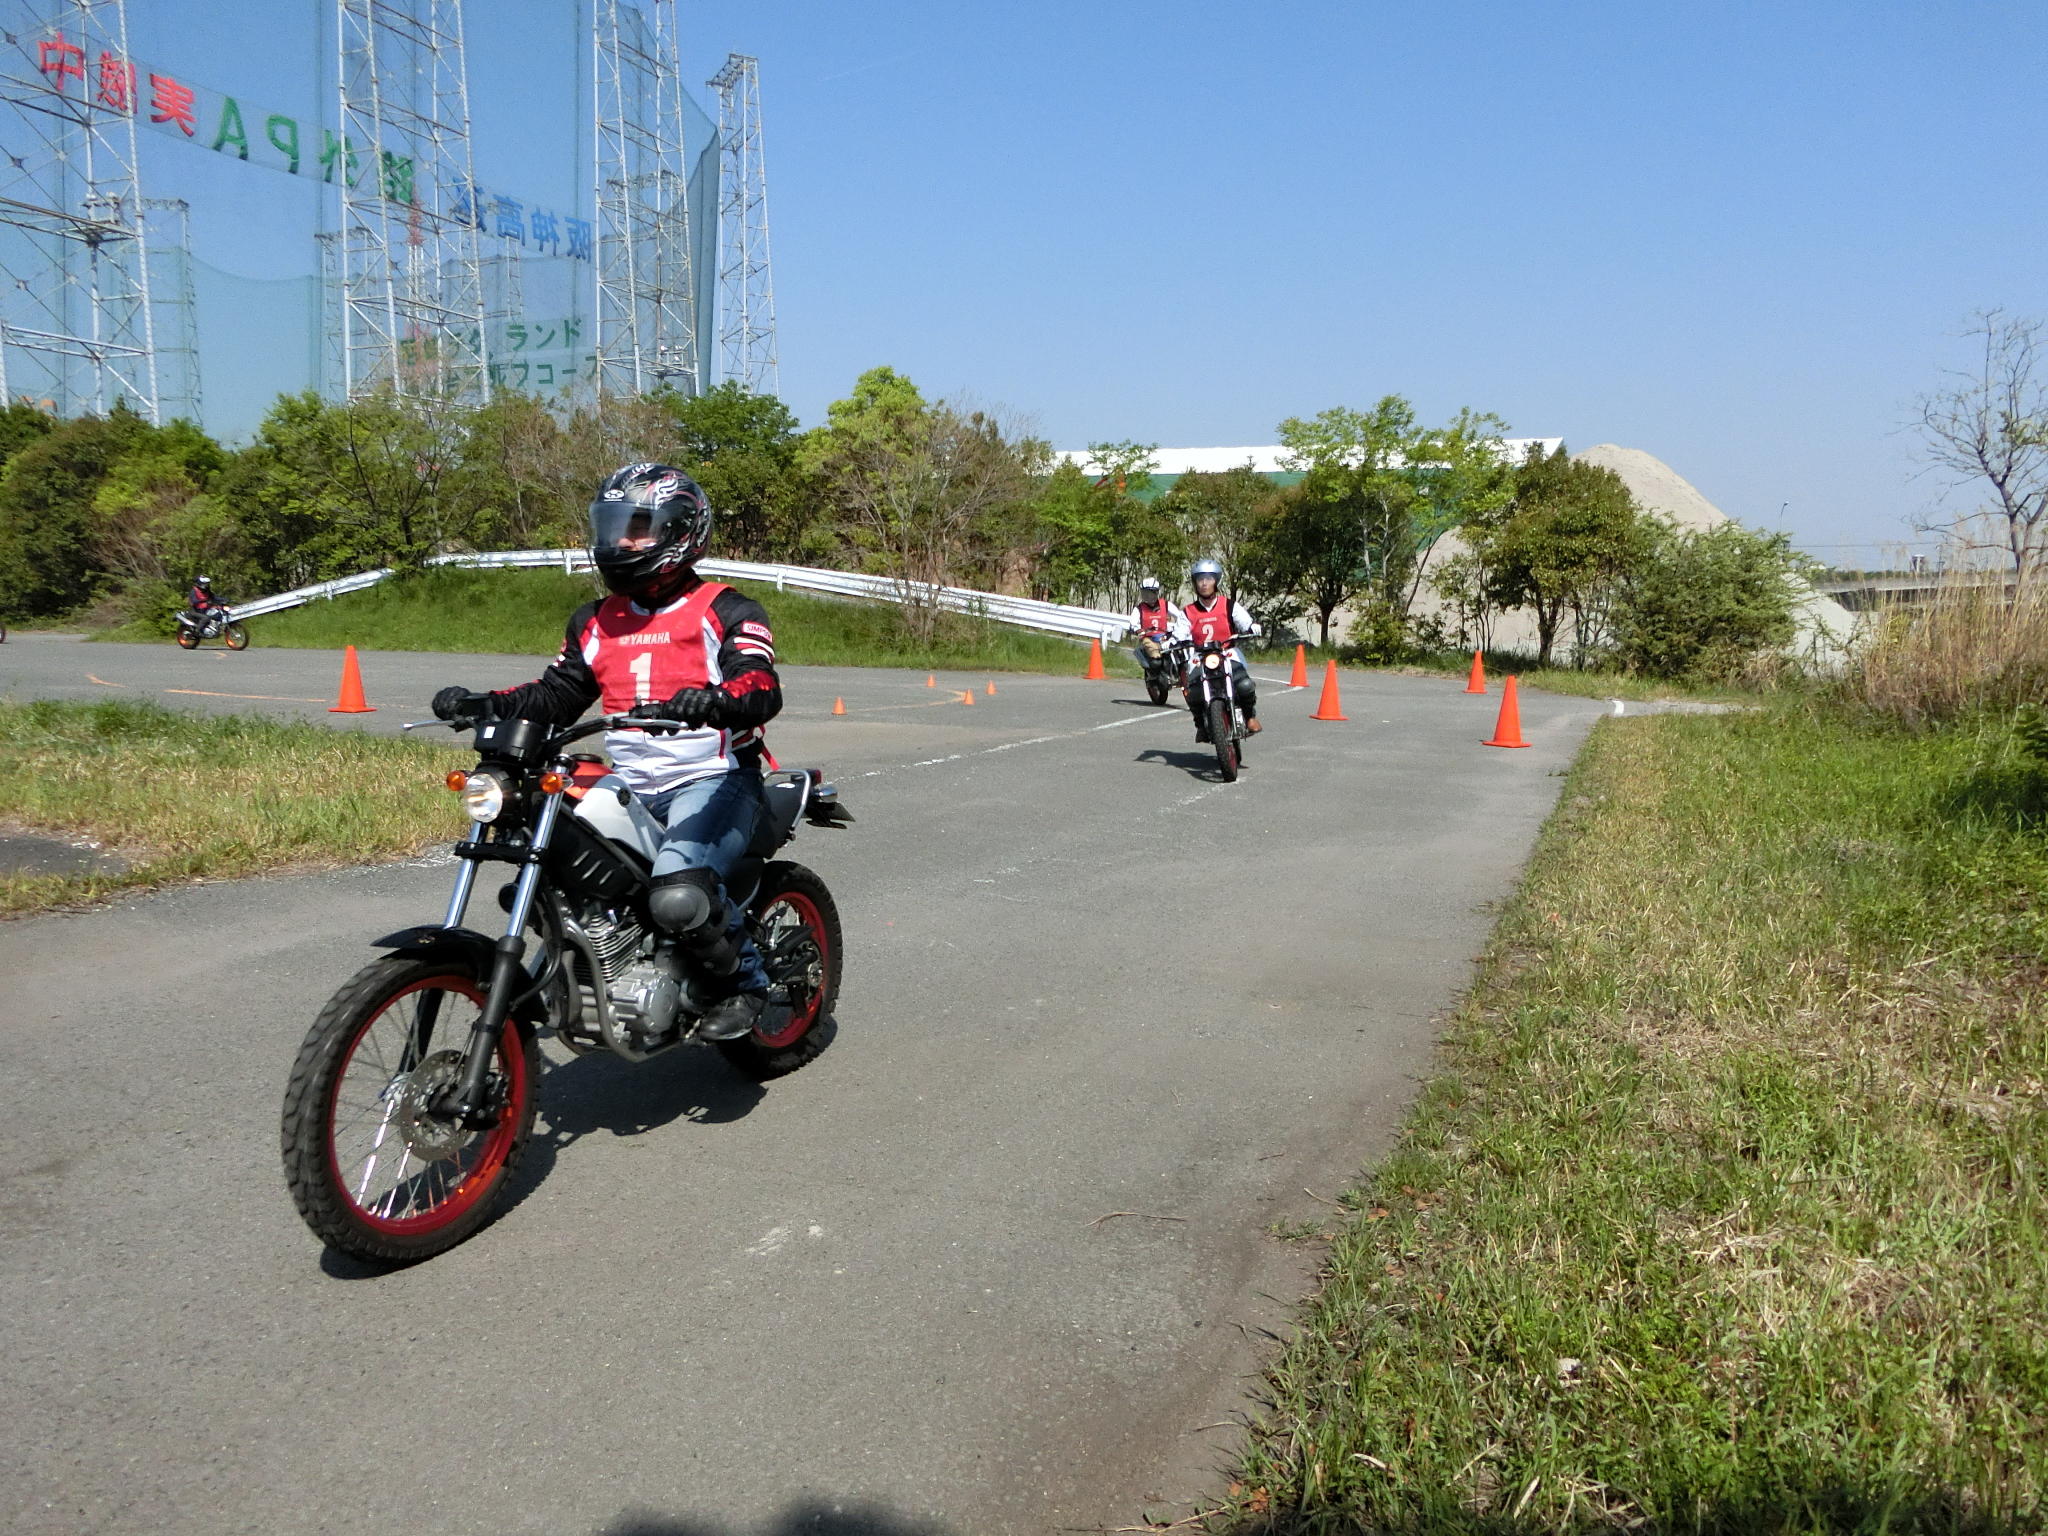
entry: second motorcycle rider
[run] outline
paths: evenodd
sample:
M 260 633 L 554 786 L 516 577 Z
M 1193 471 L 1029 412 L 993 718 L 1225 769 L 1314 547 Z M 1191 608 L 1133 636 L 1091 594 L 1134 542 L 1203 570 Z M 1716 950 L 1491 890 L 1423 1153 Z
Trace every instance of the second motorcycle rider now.
M 556 725 L 572 724 L 594 701 L 607 713 L 631 712 L 684 725 L 676 732 L 610 731 L 605 742 L 614 770 L 667 831 L 652 869 L 649 914 L 693 960 L 701 975 L 721 979 L 727 994 L 706 1013 L 699 1038 L 736 1039 L 749 1033 L 765 1006 L 768 977 L 723 882 L 750 842 L 763 809 L 762 728 L 780 711 L 782 700 L 768 616 L 760 604 L 731 587 L 702 579 L 693 567 L 707 549 L 714 514 L 694 480 L 666 464 L 642 463 L 622 467 L 605 480 L 590 508 L 592 561 L 612 596 L 579 607 L 569 620 L 562 652 L 536 681 L 483 695 L 454 685 L 435 694 L 432 711 L 443 720 L 521 718 Z

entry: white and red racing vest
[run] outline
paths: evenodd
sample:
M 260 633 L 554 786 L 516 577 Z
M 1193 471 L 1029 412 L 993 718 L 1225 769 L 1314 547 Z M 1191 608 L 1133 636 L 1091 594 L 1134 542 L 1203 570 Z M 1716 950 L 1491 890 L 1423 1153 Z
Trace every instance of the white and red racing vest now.
M 1189 625 L 1194 641 L 1199 645 L 1213 642 L 1227 646 L 1231 643 L 1233 599 L 1227 594 L 1219 591 L 1210 601 L 1211 607 L 1204 608 L 1199 597 L 1190 600 L 1182 609 Z
M 727 586 L 707 580 L 669 606 L 648 613 L 623 595 L 603 600 L 581 636 L 581 655 L 600 688 L 600 709 L 606 714 L 626 711 L 636 704 L 667 699 L 684 688 L 711 688 L 724 681 L 718 660 L 724 634 L 711 605 Z M 734 767 L 734 732 L 710 727 L 659 734 L 627 730 L 606 732 L 605 745 L 616 769 L 637 794 L 650 794 Z
M 1168 633 L 1171 629 L 1170 604 L 1163 599 L 1158 605 L 1139 605 L 1137 610 L 1140 623 L 1140 633 L 1147 635 L 1159 635 Z

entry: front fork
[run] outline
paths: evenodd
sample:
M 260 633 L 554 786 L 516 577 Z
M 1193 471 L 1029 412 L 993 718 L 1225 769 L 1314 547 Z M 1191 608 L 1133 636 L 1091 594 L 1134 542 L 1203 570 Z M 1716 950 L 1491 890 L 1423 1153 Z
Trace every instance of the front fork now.
M 515 887 L 504 935 L 496 942 L 485 1007 L 473 1029 L 466 1050 L 462 1078 L 434 1109 L 476 1127 L 488 1123 L 489 1111 L 487 1085 L 490 1065 L 517 989 L 526 978 L 522 965 L 525 947 L 524 932 L 537 894 L 544 856 L 565 798 L 558 792 L 545 795 Z M 466 859 L 451 897 L 447 927 L 458 927 L 473 887 L 477 861 Z M 480 836 L 483 824 L 472 824 L 472 842 Z

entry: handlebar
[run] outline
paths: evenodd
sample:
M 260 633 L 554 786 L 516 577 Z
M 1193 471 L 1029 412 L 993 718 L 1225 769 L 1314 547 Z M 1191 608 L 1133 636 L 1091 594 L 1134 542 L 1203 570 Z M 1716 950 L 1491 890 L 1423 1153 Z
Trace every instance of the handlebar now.
M 601 716 L 571 727 L 551 737 L 547 744 L 549 750 L 554 750 L 603 731 L 615 729 L 636 729 L 652 732 L 675 732 L 690 728 L 681 722 L 638 716 L 629 711 Z M 457 731 L 466 731 L 491 722 L 466 719 L 444 720 L 436 719 L 402 723 L 401 730 L 408 731 L 424 727 L 441 726 Z

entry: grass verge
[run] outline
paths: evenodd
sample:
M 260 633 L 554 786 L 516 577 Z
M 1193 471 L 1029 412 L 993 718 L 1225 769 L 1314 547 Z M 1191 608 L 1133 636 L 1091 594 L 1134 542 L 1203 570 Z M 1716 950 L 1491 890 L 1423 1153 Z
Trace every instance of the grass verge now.
M 1356 1214 L 1333 1241 L 1323 1287 L 1268 1379 L 1269 1405 L 1214 1528 L 1246 1532 L 2039 1532 L 2048 1503 L 2048 922 L 2042 771 L 2019 760 L 2003 725 L 1915 736 L 1838 716 L 1783 709 L 1737 715 L 1608 721 L 1596 729 L 1397 1150 L 1349 1200 Z
M 567 616 L 597 591 L 590 578 L 546 570 L 473 571 L 437 569 L 382 583 L 374 588 L 247 621 L 252 645 L 334 649 L 350 643 L 370 649 L 551 655 L 559 649 Z M 937 634 L 927 642 L 905 633 L 895 606 L 835 600 L 753 584 L 738 584 L 768 608 L 779 659 L 792 665 L 901 667 L 984 671 L 1079 672 L 1086 665 L 1085 645 L 964 616 L 943 615 Z M 1127 655 L 1106 655 L 1108 668 L 1134 678 L 1139 673 Z M 104 638 L 137 639 L 131 627 Z
M 244 876 L 293 866 L 334 865 L 405 856 L 428 841 L 461 831 L 440 774 L 457 762 L 446 746 L 239 716 L 201 717 L 134 703 L 0 703 L 0 746 L 12 768 L 0 782 L 0 819 L 51 833 L 89 836 L 118 850 L 130 866 L 119 874 L 0 876 L 0 916 L 14 916 L 183 879 Z
M 1502 676 L 1514 674 L 1519 685 L 1572 696 L 1647 702 L 1661 700 L 1754 701 L 1758 694 L 1733 687 L 1640 677 L 1623 673 L 1536 666 L 1530 657 L 1486 655 L 1485 666 L 1489 682 L 1496 685 Z M 1470 653 L 1446 655 L 1393 670 L 1431 675 L 1465 677 L 1470 669 Z

